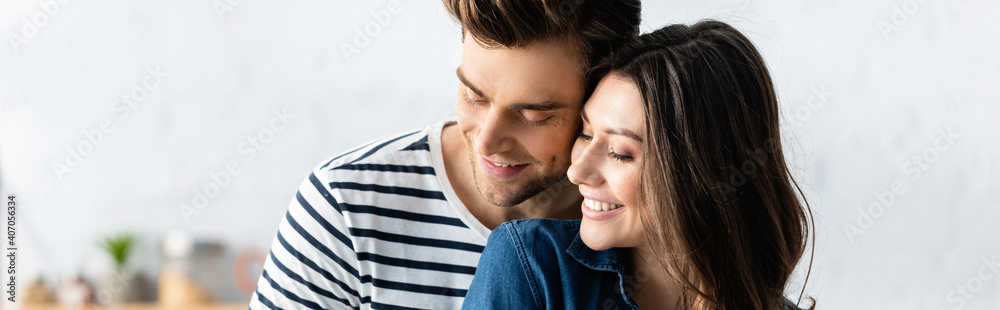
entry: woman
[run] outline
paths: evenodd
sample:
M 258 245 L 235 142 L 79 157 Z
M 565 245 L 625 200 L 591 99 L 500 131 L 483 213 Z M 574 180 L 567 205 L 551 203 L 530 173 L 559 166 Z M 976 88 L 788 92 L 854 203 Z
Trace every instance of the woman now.
M 572 165 L 566 173 L 584 197 L 582 222 L 541 219 L 506 222 L 492 232 L 464 305 L 465 309 L 635 309 L 780 309 L 794 307 L 783 295 L 786 284 L 806 246 L 808 232 L 807 205 L 800 203 L 797 188 L 786 166 L 780 144 L 778 107 L 770 76 L 758 52 L 746 37 L 729 25 L 716 21 L 702 21 L 692 26 L 674 25 L 641 36 L 592 70 L 590 85 L 593 90 L 582 112 L 584 124 L 573 149 Z

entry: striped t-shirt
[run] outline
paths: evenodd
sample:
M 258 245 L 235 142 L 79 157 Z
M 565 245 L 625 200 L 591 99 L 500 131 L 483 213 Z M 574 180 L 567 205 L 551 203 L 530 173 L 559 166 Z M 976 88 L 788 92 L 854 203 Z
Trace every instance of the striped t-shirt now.
M 251 309 L 460 309 L 490 231 L 476 219 L 458 199 L 447 178 L 441 148 L 441 131 L 446 122 L 442 121 L 418 131 L 383 138 L 320 163 L 302 184 L 292 200 L 280 225 L 250 304 Z

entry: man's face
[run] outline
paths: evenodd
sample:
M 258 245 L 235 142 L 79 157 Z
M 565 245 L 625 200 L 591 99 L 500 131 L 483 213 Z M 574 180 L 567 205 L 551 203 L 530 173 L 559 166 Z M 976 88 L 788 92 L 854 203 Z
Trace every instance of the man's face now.
M 581 122 L 580 113 L 585 88 L 580 69 L 580 56 L 575 46 L 568 41 L 538 42 L 523 48 L 486 48 L 466 34 L 461 65 L 457 72 L 460 82 L 456 112 L 458 125 L 463 135 L 478 190 L 485 200 L 497 206 L 514 206 L 536 195 L 564 177 L 570 163 L 571 149 Z

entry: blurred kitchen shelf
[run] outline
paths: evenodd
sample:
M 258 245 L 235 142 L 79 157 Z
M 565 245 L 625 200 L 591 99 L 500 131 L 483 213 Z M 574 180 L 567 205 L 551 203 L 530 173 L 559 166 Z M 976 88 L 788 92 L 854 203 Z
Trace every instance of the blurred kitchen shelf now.
M 20 308 L 27 310 L 99 310 L 188 310 L 243 310 L 248 309 L 249 302 L 243 303 L 208 304 L 200 305 L 164 305 L 152 303 L 146 304 L 124 304 L 108 306 L 107 307 L 95 305 L 80 307 L 64 307 L 55 305 L 35 306 L 27 306 Z

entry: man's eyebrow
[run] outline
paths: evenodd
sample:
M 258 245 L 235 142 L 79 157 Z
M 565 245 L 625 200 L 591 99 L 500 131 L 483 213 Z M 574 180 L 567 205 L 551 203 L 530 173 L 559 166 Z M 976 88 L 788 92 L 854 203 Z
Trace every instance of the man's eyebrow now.
M 618 135 L 627 137 L 635 140 L 641 143 L 643 142 L 642 137 L 636 133 L 630 130 L 624 128 L 610 129 L 610 128 L 605 130 L 605 133 L 614 135 Z M 581 116 L 586 123 L 590 123 L 589 119 L 584 111 L 581 111 Z
M 456 71 L 457 76 L 460 81 L 467 87 L 479 96 L 489 101 L 489 100 L 479 89 L 474 86 L 467 80 L 462 72 L 462 71 L 461 67 L 458 67 Z
M 536 103 L 520 103 L 509 106 L 508 109 L 513 110 L 525 110 L 540 111 L 542 112 L 560 109 L 565 107 L 566 105 L 555 102 L 540 102 Z M 484 95 L 481 91 L 471 84 L 463 74 L 461 67 L 456 70 L 456 74 L 459 80 L 467 87 L 479 96 L 489 101 L 488 97 Z
M 519 103 L 511 105 L 508 109 L 515 110 L 526 110 L 539 111 L 541 112 L 557 110 L 566 106 L 560 103 L 552 102 L 541 102 L 539 103 Z

